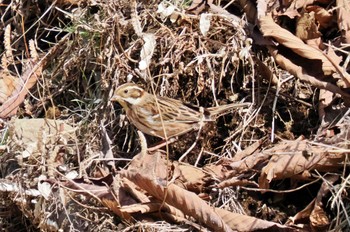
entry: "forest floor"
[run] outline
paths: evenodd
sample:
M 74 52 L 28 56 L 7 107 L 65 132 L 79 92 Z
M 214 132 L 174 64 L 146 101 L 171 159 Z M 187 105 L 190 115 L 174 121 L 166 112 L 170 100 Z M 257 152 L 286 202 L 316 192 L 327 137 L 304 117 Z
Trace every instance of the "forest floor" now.
M 0 2 L 0 55 L 1 59 L 0 76 L 0 231 L 350 231 L 349 204 L 350 182 L 348 152 L 350 89 L 349 61 L 350 27 L 350 2 L 342 0 L 276 1 L 227 0 L 161 1 L 124 0 L 104 1 L 93 0 L 19 1 L 8 0 Z M 175 142 L 158 149 L 148 149 L 162 140 L 140 132 L 129 120 L 123 107 L 110 100 L 116 88 L 126 82 L 134 83 L 155 96 L 166 96 L 195 106 L 206 107 L 222 106 L 231 103 L 251 103 L 246 107 L 238 108 L 203 126 L 200 131 L 195 130 L 177 137 Z

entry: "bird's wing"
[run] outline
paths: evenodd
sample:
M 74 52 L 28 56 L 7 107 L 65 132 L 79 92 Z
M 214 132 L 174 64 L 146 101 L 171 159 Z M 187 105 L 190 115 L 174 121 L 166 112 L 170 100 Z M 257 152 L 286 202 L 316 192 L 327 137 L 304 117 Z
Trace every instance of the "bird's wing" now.
M 181 123 L 196 123 L 200 121 L 201 119 L 201 113 L 198 111 L 187 106 L 181 102 L 181 101 L 169 98 L 161 97 L 157 98 L 159 99 L 158 103 L 162 113 L 162 117 L 164 121 L 174 122 Z

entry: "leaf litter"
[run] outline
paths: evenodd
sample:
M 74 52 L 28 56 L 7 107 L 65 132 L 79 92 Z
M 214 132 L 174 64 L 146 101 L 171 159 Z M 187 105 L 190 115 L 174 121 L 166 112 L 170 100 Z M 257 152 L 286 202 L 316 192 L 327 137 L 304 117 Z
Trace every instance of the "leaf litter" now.
M 349 1 L 260 1 L 256 3 L 252 1 L 154 1 L 147 3 L 140 1 L 64 1 L 48 3 L 6 1 L 0 5 L 1 25 L 0 111 L 1 145 L 0 209 L 3 213 L 0 222 L 4 230 L 51 231 L 135 230 L 176 231 L 349 231 L 349 182 L 348 151 L 350 82 L 349 69 Z M 120 106 L 111 104 L 109 100 L 116 86 L 126 82 L 134 82 L 151 92 L 203 107 L 211 107 L 240 101 L 254 103 L 249 109 L 240 109 L 220 118 L 200 131 L 186 134 L 169 146 L 153 151 L 146 149 L 160 141 L 150 136 L 143 138 L 129 122 Z

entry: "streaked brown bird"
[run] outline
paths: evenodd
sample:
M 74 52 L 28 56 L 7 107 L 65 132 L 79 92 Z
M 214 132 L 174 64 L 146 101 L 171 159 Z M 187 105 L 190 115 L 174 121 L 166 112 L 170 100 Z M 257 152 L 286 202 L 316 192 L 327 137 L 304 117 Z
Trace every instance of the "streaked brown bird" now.
M 235 108 L 246 107 L 252 103 L 235 103 L 214 107 L 206 108 L 193 106 L 174 99 L 154 95 L 147 92 L 136 84 L 131 83 L 127 83 L 118 87 L 115 91 L 111 101 L 117 101 L 125 110 L 128 118 L 138 129 L 144 133 L 164 139 L 182 135 L 190 131 L 197 130 L 206 122 L 214 121 L 219 117 L 228 113 Z

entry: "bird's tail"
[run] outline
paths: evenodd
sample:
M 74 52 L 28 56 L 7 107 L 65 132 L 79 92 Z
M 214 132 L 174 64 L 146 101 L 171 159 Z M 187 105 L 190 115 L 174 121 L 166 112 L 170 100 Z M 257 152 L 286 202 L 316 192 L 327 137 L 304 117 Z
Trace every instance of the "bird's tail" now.
M 215 119 L 221 116 L 225 115 L 229 113 L 233 110 L 239 108 L 244 108 L 248 107 L 252 105 L 252 103 L 230 103 L 232 104 L 222 105 L 220 106 L 207 108 L 207 109 L 210 113 L 211 118 Z

